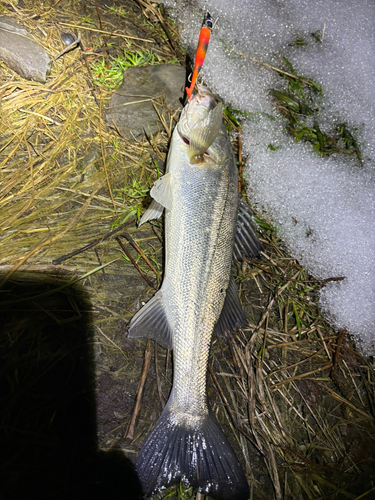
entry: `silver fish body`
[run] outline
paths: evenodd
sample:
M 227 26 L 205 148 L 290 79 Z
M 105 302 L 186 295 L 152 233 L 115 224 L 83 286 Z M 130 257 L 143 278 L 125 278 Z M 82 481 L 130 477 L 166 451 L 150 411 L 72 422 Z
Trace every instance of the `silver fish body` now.
M 144 444 L 136 463 L 136 467 L 146 494 L 150 495 L 168 485 L 183 480 L 216 499 L 240 500 L 248 498 L 248 484 L 234 453 L 208 408 L 206 392 L 206 374 L 211 338 L 216 325 L 220 323 L 226 299 L 238 309 L 237 319 L 243 319 L 231 274 L 239 206 L 236 165 L 227 134 L 222 121 L 222 108 L 206 90 L 200 87 L 199 91 L 185 107 L 173 134 L 165 176 L 157 182 L 151 192 L 155 200 L 141 222 L 157 217 L 165 207 L 165 246 L 166 263 L 162 287 L 145 307 L 138 312 L 130 324 L 129 337 L 150 336 L 163 345 L 173 348 L 173 386 L 169 400 L 158 422 Z M 255 248 L 259 247 L 256 239 Z
M 183 142 L 177 125 L 173 138 L 169 167 L 173 197 L 172 209 L 167 211 L 165 216 L 166 232 L 166 265 L 162 291 L 165 302 L 168 321 L 173 332 L 172 338 L 174 354 L 174 379 L 170 409 L 175 415 L 175 420 L 188 425 L 194 425 L 195 420 L 204 419 L 208 414 L 206 399 L 206 372 L 210 344 L 213 331 L 222 309 L 230 277 L 233 245 L 238 207 L 237 179 L 234 159 L 224 126 L 220 130 L 211 149 L 215 151 L 217 161 L 207 161 L 195 164 L 190 163 L 188 154 L 189 146 Z M 211 160 L 215 152 L 211 151 L 207 159 Z

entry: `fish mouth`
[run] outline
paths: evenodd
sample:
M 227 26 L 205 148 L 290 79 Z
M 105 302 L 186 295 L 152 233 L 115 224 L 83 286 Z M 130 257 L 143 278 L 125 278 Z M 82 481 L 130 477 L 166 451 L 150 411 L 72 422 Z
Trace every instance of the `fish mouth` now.
M 212 97 L 214 100 L 214 96 L 212 92 L 208 90 L 205 86 L 200 84 L 196 84 L 197 88 L 197 91 L 196 96 L 198 96 L 205 97 L 203 96 Z
M 195 100 L 200 105 L 210 111 L 216 107 L 216 103 L 214 95 L 205 87 L 201 85 L 197 85 L 198 89 L 198 92 L 193 96 L 192 100 Z

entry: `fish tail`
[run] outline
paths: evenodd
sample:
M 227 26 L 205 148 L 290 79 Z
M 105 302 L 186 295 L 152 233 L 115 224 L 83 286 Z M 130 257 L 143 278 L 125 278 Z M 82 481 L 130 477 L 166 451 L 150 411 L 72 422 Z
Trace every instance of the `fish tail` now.
M 152 431 L 147 438 L 136 461 L 136 468 L 142 484 L 144 494 L 148 497 L 168 486 L 184 482 L 216 500 L 245 500 L 249 498 L 249 486 L 243 471 L 235 455 L 223 433 L 212 415 L 207 415 L 202 424 L 190 427 L 176 423 L 176 418 L 167 405 Z

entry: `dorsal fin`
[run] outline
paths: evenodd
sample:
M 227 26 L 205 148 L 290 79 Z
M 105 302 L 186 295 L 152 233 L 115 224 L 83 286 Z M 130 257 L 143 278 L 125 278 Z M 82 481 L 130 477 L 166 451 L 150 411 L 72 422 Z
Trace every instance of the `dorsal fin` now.
M 231 276 L 227 290 L 222 312 L 215 326 L 215 333 L 220 336 L 225 336 L 226 333 L 232 333 L 237 328 L 246 324 L 246 319 L 239 299 L 237 286 L 233 276 Z
M 256 257 L 263 248 L 257 236 L 256 230 L 256 226 L 252 218 L 252 213 L 247 204 L 240 200 L 239 205 L 239 209 L 233 254 L 235 259 L 239 261 L 243 259 L 243 257 Z

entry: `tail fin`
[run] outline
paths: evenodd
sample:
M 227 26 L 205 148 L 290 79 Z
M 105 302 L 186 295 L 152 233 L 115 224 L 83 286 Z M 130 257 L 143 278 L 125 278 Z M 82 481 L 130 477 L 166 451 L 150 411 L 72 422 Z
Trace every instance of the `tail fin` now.
M 216 422 L 213 416 L 209 416 L 200 428 L 189 429 L 178 425 L 169 410 L 167 405 L 153 430 L 147 438 L 136 461 L 136 468 L 143 487 L 144 494 L 148 497 L 170 485 L 177 484 L 182 480 L 202 492 L 217 500 L 247 500 L 249 496 L 249 487 L 243 471 L 235 455 L 223 433 Z

